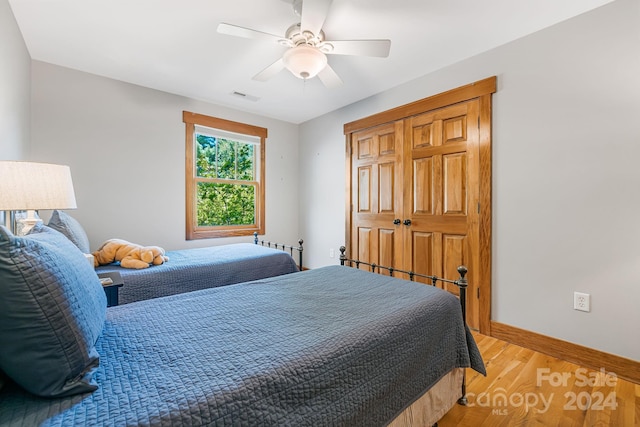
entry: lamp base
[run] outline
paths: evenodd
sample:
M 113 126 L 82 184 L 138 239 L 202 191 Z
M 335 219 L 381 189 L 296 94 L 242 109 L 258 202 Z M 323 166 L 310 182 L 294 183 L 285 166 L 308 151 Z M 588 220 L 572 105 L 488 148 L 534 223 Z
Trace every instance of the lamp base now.
M 42 218 L 39 218 L 35 210 L 27 210 L 26 217 L 22 216 L 25 214 L 16 214 L 16 218 L 15 233 L 18 236 L 23 236 L 29 233 L 37 223 L 42 222 Z

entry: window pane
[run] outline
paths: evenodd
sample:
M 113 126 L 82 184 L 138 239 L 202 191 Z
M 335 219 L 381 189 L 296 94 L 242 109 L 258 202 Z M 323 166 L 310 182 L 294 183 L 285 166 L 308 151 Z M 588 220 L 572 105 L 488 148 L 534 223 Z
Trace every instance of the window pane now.
M 217 150 L 218 148 L 217 159 L 218 164 L 217 166 L 218 178 L 223 179 L 236 179 L 236 169 L 235 164 L 236 156 L 235 152 L 237 143 L 224 139 L 218 139 Z
M 255 225 L 255 187 L 252 185 L 242 185 L 211 183 L 198 183 L 197 188 L 197 212 L 198 226 Z
M 254 157 L 254 144 L 241 142 L 209 136 L 202 134 L 196 134 L 196 160 L 197 168 L 196 173 L 198 177 L 226 179 L 233 180 L 248 180 L 253 181 L 255 176 Z
M 198 134 L 196 136 L 196 176 L 201 177 L 212 178 L 216 178 L 216 153 L 217 139 L 214 137 Z
M 237 180 L 247 180 L 251 181 L 255 180 L 254 154 L 254 150 L 255 144 L 238 143 L 237 160 Z

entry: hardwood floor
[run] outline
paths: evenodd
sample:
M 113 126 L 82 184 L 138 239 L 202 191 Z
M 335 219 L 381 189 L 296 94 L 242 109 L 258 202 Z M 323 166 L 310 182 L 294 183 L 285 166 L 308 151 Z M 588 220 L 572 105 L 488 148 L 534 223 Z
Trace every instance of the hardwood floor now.
M 606 426 L 627 427 L 640 426 L 640 385 L 617 378 L 614 373 L 592 370 L 487 336 L 474 333 L 488 371 L 485 377 L 467 368 L 467 381 L 468 407 L 457 405 L 439 421 L 438 427 L 461 426 L 595 426 L 602 427 Z

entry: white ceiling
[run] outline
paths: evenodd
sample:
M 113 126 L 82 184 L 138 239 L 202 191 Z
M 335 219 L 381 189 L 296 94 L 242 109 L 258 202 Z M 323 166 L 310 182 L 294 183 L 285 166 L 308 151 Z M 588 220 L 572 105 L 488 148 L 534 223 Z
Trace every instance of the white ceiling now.
M 372 39 L 390 39 L 392 43 L 389 58 L 381 58 L 329 55 L 329 63 L 345 83 L 342 87 L 327 90 L 316 77 L 305 82 L 284 70 L 267 82 L 253 81 L 252 77 L 279 58 L 286 48 L 273 43 L 234 37 L 217 33 L 217 24 L 224 22 L 282 36 L 289 26 L 298 21 L 289 0 L 9 0 L 32 59 L 54 64 L 295 123 L 300 123 L 567 19 L 612 1 L 606 0 L 334 0 L 323 28 L 327 39 L 339 40 Z M 234 91 L 257 97 L 256 102 L 232 95 Z

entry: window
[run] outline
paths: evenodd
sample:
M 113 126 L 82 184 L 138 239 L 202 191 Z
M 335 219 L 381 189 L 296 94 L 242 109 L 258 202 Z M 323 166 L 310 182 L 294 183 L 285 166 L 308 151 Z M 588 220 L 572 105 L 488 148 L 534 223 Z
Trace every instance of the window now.
M 264 214 L 265 140 L 267 136 L 267 129 L 184 111 L 183 118 L 186 128 L 186 236 L 188 240 L 206 238 L 251 235 L 255 232 L 264 235 Z

